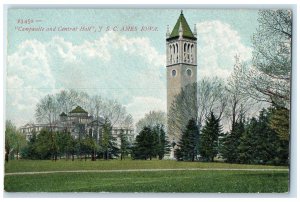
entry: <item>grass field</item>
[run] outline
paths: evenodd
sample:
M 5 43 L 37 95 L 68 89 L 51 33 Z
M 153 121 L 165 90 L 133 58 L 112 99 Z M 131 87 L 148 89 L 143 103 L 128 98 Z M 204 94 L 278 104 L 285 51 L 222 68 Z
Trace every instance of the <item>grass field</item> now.
M 288 192 L 288 186 L 289 180 L 288 171 L 280 170 L 266 170 L 260 171 L 238 170 L 192 170 L 181 170 L 179 171 L 157 171 L 153 172 L 145 171 L 96 173 L 95 172 L 81 173 L 61 173 L 22 175 L 6 175 L 4 181 L 4 187 L 6 191 L 11 192 L 189 192 L 207 192 L 214 193 L 218 192 L 225 193 L 276 193 Z M 98 161 L 94 162 L 88 161 L 68 161 L 60 160 L 56 162 L 46 161 L 31 161 L 22 160 L 18 161 L 11 161 L 5 165 L 5 173 L 37 171 L 59 171 L 82 170 L 117 170 L 140 169 L 161 169 L 184 168 L 210 168 L 249 169 L 288 168 L 286 167 L 248 165 L 217 163 L 182 162 L 170 161 L 133 161 L 129 160 L 123 161 L 114 160 L 108 161 Z
M 76 170 L 113 170 L 136 169 L 160 169 L 183 168 L 239 168 L 243 169 L 260 168 L 262 169 L 267 168 L 277 169 L 278 168 L 288 168 L 283 166 L 274 166 L 256 165 L 234 164 L 223 163 L 217 162 L 213 163 L 209 162 L 208 163 L 202 162 L 180 162 L 172 160 L 151 160 L 153 161 L 147 160 L 148 161 L 140 160 L 112 160 L 106 161 L 102 160 L 94 161 L 87 160 L 87 161 L 81 160 L 83 161 L 77 160 L 73 161 L 59 160 L 55 162 L 48 160 L 13 160 L 5 164 L 5 172 L 11 173 L 14 172 L 22 172 L 45 171 L 53 171 Z

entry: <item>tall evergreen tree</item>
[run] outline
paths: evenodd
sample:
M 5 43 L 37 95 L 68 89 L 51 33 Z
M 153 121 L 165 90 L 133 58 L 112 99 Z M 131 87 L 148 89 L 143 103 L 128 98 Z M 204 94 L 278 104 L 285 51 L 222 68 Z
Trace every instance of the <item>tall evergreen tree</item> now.
M 32 134 L 32 135 L 28 142 L 26 147 L 21 151 L 21 154 L 24 159 L 39 159 L 38 154 L 36 150 L 37 134 L 34 130 Z
M 159 142 L 159 128 L 158 130 L 157 126 L 153 127 L 150 127 L 151 133 L 151 137 L 153 138 L 149 141 L 152 141 L 150 145 L 149 146 L 151 145 L 151 159 L 152 157 L 155 158 L 158 156 L 159 145 L 160 147 Z
M 126 134 L 124 134 L 124 130 L 121 130 L 119 137 L 120 135 L 120 156 L 121 160 L 125 159 L 125 156 L 127 156 L 129 152 L 130 144 L 127 138 Z
M 184 132 L 183 133 L 181 138 L 178 144 L 178 148 L 175 151 L 175 155 L 177 160 L 192 161 L 194 161 L 196 158 L 197 154 L 197 150 L 199 142 L 199 132 L 198 128 L 194 119 L 190 119 L 188 123 Z
M 109 158 L 117 157 L 119 153 L 119 150 L 116 142 L 116 138 L 112 136 L 112 127 L 110 122 L 107 118 L 103 126 L 103 132 L 102 139 L 100 143 L 100 156 L 102 153 L 103 158 L 106 160 L 111 159 Z
M 164 155 L 168 152 L 170 151 L 170 146 L 165 133 L 163 125 L 158 125 L 154 126 L 144 127 L 136 138 L 135 143 L 132 149 L 132 157 L 135 159 L 143 159 L 145 160 L 155 158 L 163 159 Z
M 240 153 L 239 161 L 242 163 L 259 164 L 288 164 L 288 156 L 289 152 L 288 148 L 288 142 L 279 138 L 277 133 L 269 126 L 271 112 L 269 110 L 263 109 L 260 113 L 259 118 L 252 118 L 246 128 L 241 139 L 241 143 L 239 147 Z
M 147 160 L 148 158 L 152 159 L 152 154 L 154 153 L 153 149 L 154 149 L 153 139 L 152 132 L 150 127 L 144 127 L 136 138 L 135 144 L 133 150 L 133 158 L 136 159 L 142 159 Z
M 166 136 L 166 134 L 164 130 L 164 126 L 162 125 L 158 125 L 152 130 L 156 131 L 157 139 L 157 146 L 156 151 L 157 155 L 160 160 L 163 159 L 166 153 L 170 152 L 170 145 L 168 140 Z
M 225 160 L 227 162 L 232 163 L 236 163 L 238 162 L 239 154 L 240 152 L 238 148 L 240 144 L 241 140 L 241 137 L 244 132 L 244 130 L 245 124 L 243 119 L 241 119 L 241 120 L 235 123 L 234 122 L 234 126 L 230 132 L 231 133 L 227 133 L 224 135 L 220 145 L 221 145 L 220 151 L 222 156 Z
M 73 145 L 73 141 L 74 137 L 72 136 L 70 132 L 64 131 L 62 132 L 58 132 L 58 142 L 59 152 L 60 156 L 63 155 L 67 158 L 65 159 L 68 160 L 72 154 L 73 153 L 73 149 L 75 149 Z
M 39 159 L 51 159 L 51 157 L 54 161 L 55 155 L 55 151 L 56 147 L 54 147 L 56 142 L 55 137 L 51 131 L 46 129 L 42 129 L 37 136 L 37 138 L 35 142 L 35 150 Z
M 221 129 L 220 120 L 215 117 L 213 113 L 214 112 L 211 112 L 210 117 L 208 117 L 203 128 L 201 132 L 200 141 L 200 153 L 201 157 L 208 161 L 213 161 L 218 152 L 218 139 L 221 134 Z

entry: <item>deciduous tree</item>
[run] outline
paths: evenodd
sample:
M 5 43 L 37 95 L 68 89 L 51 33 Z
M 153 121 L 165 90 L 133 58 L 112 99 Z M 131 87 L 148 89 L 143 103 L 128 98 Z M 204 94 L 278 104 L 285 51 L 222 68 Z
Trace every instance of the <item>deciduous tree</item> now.
M 292 63 L 291 62 L 292 26 L 292 14 L 290 10 L 273 10 L 267 9 L 259 11 L 259 16 L 258 20 L 259 24 L 257 31 L 253 36 L 253 54 L 252 65 L 249 69 L 245 64 L 241 66 L 238 76 L 241 81 L 243 81 L 242 89 L 242 93 L 247 94 L 256 100 L 268 102 L 277 107 L 283 107 L 290 110 L 290 87 Z
M 166 113 L 161 111 L 150 111 L 149 113 L 145 114 L 145 116 L 136 123 L 136 132 L 138 133 L 145 127 L 154 127 L 158 125 L 166 125 Z

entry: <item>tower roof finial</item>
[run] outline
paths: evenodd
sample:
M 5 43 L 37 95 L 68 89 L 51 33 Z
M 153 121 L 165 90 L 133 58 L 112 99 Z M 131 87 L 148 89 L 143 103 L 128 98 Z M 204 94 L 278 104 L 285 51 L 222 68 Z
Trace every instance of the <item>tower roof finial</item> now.
M 180 30 L 182 33 L 182 37 L 186 37 L 192 39 L 196 39 L 196 38 L 190 28 L 183 14 L 183 10 L 181 10 L 181 14 L 180 14 L 178 19 L 168 39 L 172 38 L 179 37 Z
M 167 25 L 167 29 L 166 36 L 168 38 L 170 36 L 169 25 Z

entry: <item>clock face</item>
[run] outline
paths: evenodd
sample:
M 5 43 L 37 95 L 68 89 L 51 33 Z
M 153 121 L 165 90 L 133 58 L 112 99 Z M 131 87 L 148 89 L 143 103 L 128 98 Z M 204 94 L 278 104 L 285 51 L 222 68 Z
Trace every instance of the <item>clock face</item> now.
M 175 71 L 177 70 L 172 70 L 172 73 L 171 73 L 173 77 L 175 77 L 177 72 Z
M 191 69 L 187 69 L 186 72 L 188 76 L 192 76 L 192 70 Z

